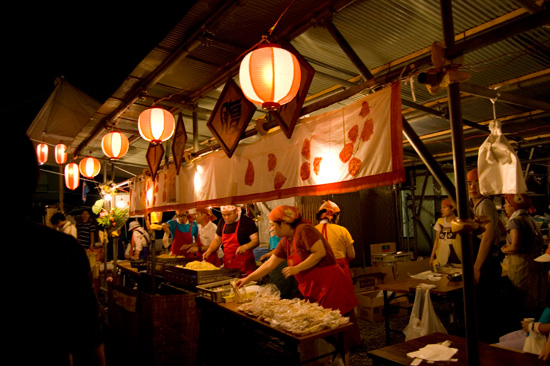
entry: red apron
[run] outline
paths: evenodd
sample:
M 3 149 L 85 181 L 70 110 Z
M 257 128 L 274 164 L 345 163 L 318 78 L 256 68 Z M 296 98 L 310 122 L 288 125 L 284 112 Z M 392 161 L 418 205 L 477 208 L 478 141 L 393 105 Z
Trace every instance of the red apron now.
M 208 258 L 204 258 L 202 253 L 200 253 L 200 249 L 202 246 L 202 244 L 200 240 L 200 234 L 197 241 L 197 243 L 199 248 L 199 252 L 197 254 L 204 260 L 216 266 L 216 267 L 220 267 L 221 265 L 221 263 L 217 254 L 217 251 L 213 253 L 212 252 Z
M 353 283 L 353 280 L 351 272 L 349 265 L 349 263 L 346 257 L 343 258 L 337 259 L 336 260 L 337 264 L 343 269 L 345 273 L 349 275 L 350 281 L 351 279 Z M 328 243 L 327 227 L 327 223 L 324 223 L 322 227 L 322 233 L 327 241 Z
M 348 280 L 347 276 L 338 264 L 321 267 L 315 266 L 305 271 L 295 274 L 299 289 L 303 296 L 311 302 L 316 302 L 325 308 L 339 310 L 342 316 L 353 310 L 358 303 L 353 287 L 352 283 Z M 296 266 L 302 262 L 293 239 L 291 244 L 295 252 L 290 256 L 290 246 L 287 239 L 287 261 L 289 266 Z
M 197 258 L 196 253 L 187 253 L 188 249 L 182 250 L 181 248 L 185 245 L 193 244 L 193 240 L 191 232 L 193 223 L 191 220 L 189 223 L 189 232 L 182 232 L 178 230 L 178 223 L 176 223 L 174 233 L 174 238 L 172 243 L 171 252 L 173 255 L 184 256 L 188 258 Z
M 237 234 L 240 223 L 239 219 L 234 233 L 230 234 L 224 234 L 226 223 L 222 230 L 222 242 L 224 253 L 223 261 L 224 265 L 224 268 L 238 268 L 247 275 L 253 272 L 256 268 L 256 264 L 254 255 L 252 251 L 248 250 L 241 254 L 235 254 L 240 245 Z

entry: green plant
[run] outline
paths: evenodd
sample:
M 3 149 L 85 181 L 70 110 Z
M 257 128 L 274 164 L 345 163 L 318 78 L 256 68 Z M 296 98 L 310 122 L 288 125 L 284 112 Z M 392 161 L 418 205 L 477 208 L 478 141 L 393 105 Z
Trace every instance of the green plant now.
M 102 209 L 97 220 L 99 225 L 103 226 L 107 229 L 111 229 L 114 231 L 118 230 L 123 227 L 125 223 L 129 218 L 128 209 L 114 208 L 109 211 Z

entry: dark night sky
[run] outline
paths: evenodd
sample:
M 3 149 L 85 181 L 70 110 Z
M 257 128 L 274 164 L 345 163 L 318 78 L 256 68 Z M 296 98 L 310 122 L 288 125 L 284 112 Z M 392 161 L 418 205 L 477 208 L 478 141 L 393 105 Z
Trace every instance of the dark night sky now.
M 120 86 L 123 81 L 137 65 L 169 32 L 185 14 L 190 2 L 181 1 L 168 8 L 160 8 L 156 6 L 138 7 L 135 2 L 129 3 L 125 9 L 113 8 L 113 3 L 91 2 L 92 7 L 81 11 L 71 7 L 65 8 L 59 5 L 34 5 L 24 2 L 26 8 L 4 13 L 1 29 L 3 41 L 2 56 L 4 87 L 0 104 L 0 109 L 4 119 L 25 132 L 54 88 L 54 80 L 62 75 L 71 84 L 102 103 Z

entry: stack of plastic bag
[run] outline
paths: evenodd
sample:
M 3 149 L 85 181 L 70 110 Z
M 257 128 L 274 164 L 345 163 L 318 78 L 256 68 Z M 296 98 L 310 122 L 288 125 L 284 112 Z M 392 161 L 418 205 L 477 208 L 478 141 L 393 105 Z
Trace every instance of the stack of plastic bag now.
M 434 285 L 420 284 L 416 289 L 415 298 L 409 322 L 403 331 L 406 341 L 433 333 L 439 332 L 447 334 L 446 330 L 436 313 L 430 296 L 430 288 L 434 288 Z

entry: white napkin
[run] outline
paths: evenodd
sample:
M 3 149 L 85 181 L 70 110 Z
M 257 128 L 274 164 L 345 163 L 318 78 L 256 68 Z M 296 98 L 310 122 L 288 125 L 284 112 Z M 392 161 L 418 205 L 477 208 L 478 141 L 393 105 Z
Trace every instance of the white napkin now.
M 453 348 L 449 347 L 450 342 L 445 342 L 442 344 L 430 344 L 416 351 L 408 353 L 407 356 L 413 358 L 417 358 L 429 361 L 449 361 L 452 357 L 458 350 L 457 348 Z

